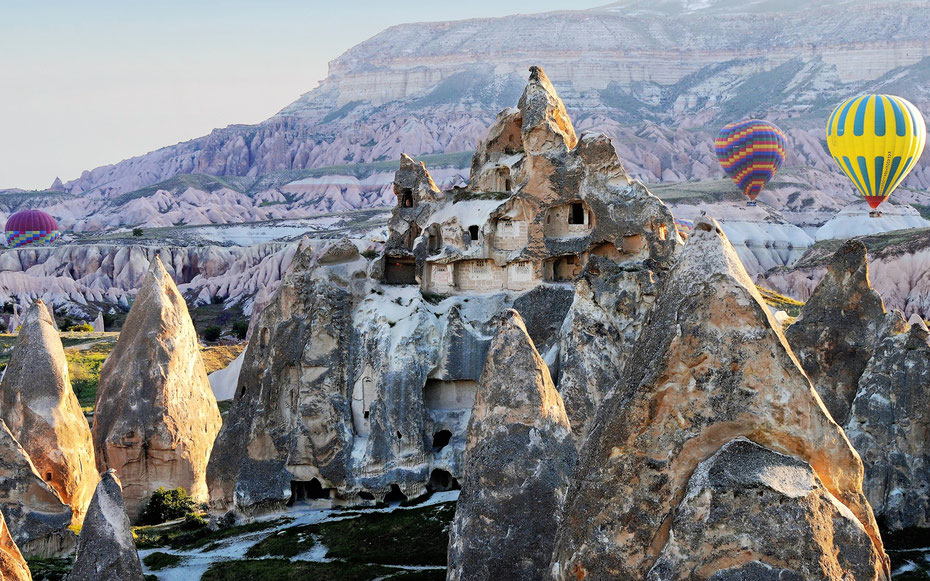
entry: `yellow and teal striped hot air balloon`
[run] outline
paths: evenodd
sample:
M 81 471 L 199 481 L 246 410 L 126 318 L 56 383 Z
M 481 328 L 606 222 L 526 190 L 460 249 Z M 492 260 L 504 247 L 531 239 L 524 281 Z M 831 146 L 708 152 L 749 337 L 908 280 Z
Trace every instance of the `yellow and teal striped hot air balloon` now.
M 838 106 L 831 115 L 827 129 L 827 141 L 830 152 L 837 164 L 852 181 L 873 210 L 871 216 L 881 215 L 874 210 L 886 200 L 917 164 L 925 146 L 927 129 L 924 119 L 915 106 L 906 100 L 896 96 L 872 94 L 849 99 Z

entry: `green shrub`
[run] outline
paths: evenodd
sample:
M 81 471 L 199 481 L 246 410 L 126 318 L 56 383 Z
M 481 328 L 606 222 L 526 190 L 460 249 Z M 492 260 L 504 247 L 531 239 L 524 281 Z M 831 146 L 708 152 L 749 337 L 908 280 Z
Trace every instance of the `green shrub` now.
M 239 339 L 245 339 L 249 326 L 249 322 L 246 320 L 240 320 L 232 323 L 232 332 L 235 337 Z
M 213 325 L 205 328 L 202 333 L 203 338 L 207 341 L 210 342 L 216 341 L 221 335 L 222 329 L 218 326 Z
M 142 525 L 160 524 L 167 521 L 194 515 L 193 511 L 195 503 L 184 489 L 179 487 L 172 490 L 168 490 L 160 486 L 152 495 L 139 517 L 138 523 Z
M 80 323 L 72 325 L 68 328 L 64 329 L 65 331 L 78 332 L 93 332 L 94 330 L 93 326 L 88 323 Z
M 135 237 L 139 237 L 143 236 L 143 229 L 139 227 L 137 227 L 132 229 L 132 235 Z
M 163 569 L 177 566 L 181 562 L 182 557 L 175 555 L 157 551 L 146 556 L 142 561 L 149 569 L 157 571 Z

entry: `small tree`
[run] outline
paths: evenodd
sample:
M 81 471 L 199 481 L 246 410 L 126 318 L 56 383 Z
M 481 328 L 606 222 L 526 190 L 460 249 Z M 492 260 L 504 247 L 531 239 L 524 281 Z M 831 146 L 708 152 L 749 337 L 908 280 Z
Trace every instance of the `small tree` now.
M 183 488 L 179 487 L 169 491 L 163 487 L 159 487 L 152 495 L 139 517 L 138 524 L 143 525 L 153 525 L 176 519 L 187 517 L 194 514 L 195 503 Z
M 139 227 L 136 227 L 132 229 L 132 235 L 135 237 L 139 237 L 143 236 L 143 229 Z
M 93 332 L 94 328 L 91 324 L 84 322 L 76 324 L 64 330 L 75 332 Z
M 232 323 L 232 332 L 235 337 L 240 340 L 245 339 L 249 326 L 249 322 L 246 320 L 240 320 Z
M 204 329 L 202 333 L 203 338 L 207 341 L 211 342 L 215 341 L 220 337 L 222 330 L 219 326 L 209 326 Z

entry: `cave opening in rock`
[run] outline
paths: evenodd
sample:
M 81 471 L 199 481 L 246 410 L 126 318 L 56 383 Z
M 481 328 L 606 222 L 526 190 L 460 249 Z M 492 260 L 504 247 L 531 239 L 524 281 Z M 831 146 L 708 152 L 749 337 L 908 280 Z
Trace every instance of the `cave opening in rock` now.
M 437 453 L 449 444 L 452 435 L 451 431 L 447 430 L 439 430 L 434 434 L 433 439 L 433 452 Z
M 573 202 L 571 205 L 571 209 L 568 222 L 570 224 L 585 224 L 585 210 L 584 206 L 582 202 Z
M 479 235 L 480 233 L 478 225 L 473 225 L 468 227 L 468 233 L 470 237 L 470 241 L 475 242 L 479 241 Z
M 391 484 L 390 490 L 384 498 L 384 502 L 389 504 L 394 503 L 400 503 L 405 501 L 409 498 L 402 492 L 397 484 Z
M 414 207 L 414 205 L 412 189 L 408 188 L 403 188 L 401 191 L 401 206 L 408 208 Z
M 309 500 L 330 499 L 330 489 L 323 488 L 321 483 L 317 478 L 313 478 L 309 481 L 291 480 L 291 496 L 288 502 L 288 505 L 298 502 Z
M 374 495 L 369 492 L 365 491 L 362 491 L 358 493 L 358 497 L 363 500 L 370 501 L 374 500 Z
M 430 492 L 441 492 L 460 489 L 459 482 L 448 471 L 436 468 L 432 471 L 427 486 L 427 490 Z

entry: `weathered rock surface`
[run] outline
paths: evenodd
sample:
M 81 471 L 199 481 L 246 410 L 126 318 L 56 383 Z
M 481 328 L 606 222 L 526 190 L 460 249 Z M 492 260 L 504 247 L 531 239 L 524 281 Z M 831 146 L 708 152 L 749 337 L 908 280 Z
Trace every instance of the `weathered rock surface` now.
M 710 458 L 700 463 L 688 483 L 684 498 L 675 513 L 665 547 L 647 576 L 648 581 L 667 581 L 685 579 L 747 579 L 796 580 L 872 579 L 876 577 L 876 560 L 871 540 L 857 519 L 826 488 L 808 463 L 794 457 L 774 452 L 743 437 L 739 437 L 727 443 Z
M 160 260 L 155 258 L 123 326 L 118 342 L 101 369 L 93 429 L 93 437 L 99 471 L 115 468 L 123 484 L 125 502 L 131 518 L 136 517 L 154 490 L 161 486 L 168 488 L 183 487 L 196 501 L 205 502 L 209 498 L 205 478 L 206 467 L 221 420 L 215 397 L 211 390 L 200 354 L 198 338 L 183 298 Z
M 603 398 L 580 454 L 553 555 L 552 572 L 557 579 L 644 579 L 668 545 L 675 542 L 669 533 L 677 508 L 686 497 L 688 482 L 699 465 L 733 439 L 743 437 L 768 449 L 808 464 L 848 517 L 871 540 L 842 557 L 856 564 L 847 571 L 872 571 L 867 578 L 886 579 L 890 571 L 871 509 L 862 491 L 863 465 L 841 429 L 834 423 L 800 367 L 777 324 L 715 220 L 697 222 L 691 237 L 670 273 L 616 386 Z M 793 568 L 790 558 L 796 549 L 760 536 L 753 543 L 771 543 L 766 556 L 734 552 L 725 568 L 739 567 L 758 560 L 773 566 Z M 821 546 L 830 546 L 833 531 L 827 530 Z M 836 556 L 822 555 L 828 561 Z
M 574 301 L 562 325 L 560 337 L 558 390 L 563 399 L 576 443 L 579 448 L 598 407 L 609 389 L 618 382 L 624 365 L 641 331 L 647 315 L 660 289 L 661 274 L 655 261 L 628 263 L 619 266 L 609 259 L 592 258 L 575 284 Z
M 31 581 L 32 577 L 27 564 L 22 554 L 13 539 L 7 526 L 2 514 L 0 514 L 0 579 L 7 581 Z
M 76 524 L 80 522 L 89 503 L 97 482 L 97 472 L 90 429 L 71 386 L 67 362 L 58 333 L 55 329 L 51 315 L 42 301 L 36 301 L 30 308 L 25 317 L 14 349 L 0 384 L 0 415 L 12 434 L 23 447 L 38 471 L 49 485 L 55 489 L 63 501 L 71 506 Z
M 530 581 L 543 578 L 548 565 L 564 496 L 576 458 L 569 422 L 560 397 L 554 387 L 547 367 L 536 350 L 518 314 L 513 311 L 502 315 L 498 322 L 500 326 L 490 346 L 468 427 L 465 460 L 465 478 L 450 533 L 448 579 L 473 581 L 507 579 Z
M 121 484 L 114 470 L 109 470 L 103 474 L 97 487 L 78 540 L 77 553 L 73 569 L 68 577 L 68 581 L 142 581 L 143 575 L 140 560 L 134 543 L 129 518 L 123 498 Z
M 930 334 L 922 321 L 915 322 L 906 333 L 901 330 L 907 327 L 899 313 L 893 312 L 888 315 L 883 335 L 859 380 L 858 388 L 845 432 L 861 456 L 865 469 L 864 490 L 884 531 L 899 531 L 909 528 L 930 528 L 930 495 L 927 490 L 930 479 L 930 342 Z
M 837 423 L 845 425 L 860 377 L 878 340 L 885 312 L 881 296 L 871 288 L 866 246 L 860 241 L 851 240 L 841 246 L 829 263 L 826 274 L 803 308 L 799 317 L 787 330 L 785 334 L 799 361 Z
M 75 536 L 68 528 L 72 522 L 72 510 L 61 498 L 54 488 L 48 484 L 38 472 L 23 447 L 18 443 L 4 423 L 0 422 L 0 508 L 14 540 L 25 556 L 49 557 L 61 556 L 74 549 Z

